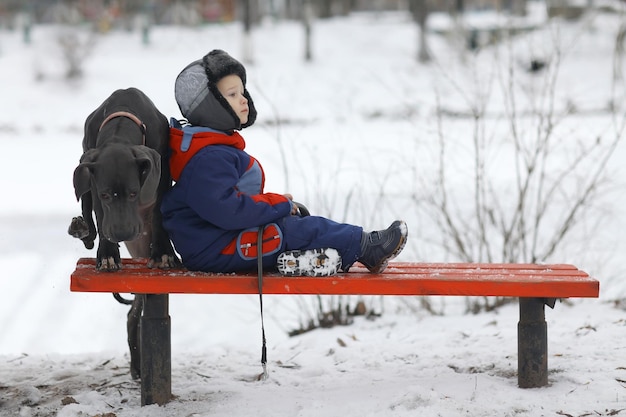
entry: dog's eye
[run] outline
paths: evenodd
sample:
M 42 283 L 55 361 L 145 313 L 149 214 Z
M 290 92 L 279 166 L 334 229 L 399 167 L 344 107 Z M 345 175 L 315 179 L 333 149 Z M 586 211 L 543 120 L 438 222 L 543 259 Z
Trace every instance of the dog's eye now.
M 135 199 L 137 197 L 137 193 L 136 192 L 132 192 L 130 193 L 129 194 L 129 199 Z

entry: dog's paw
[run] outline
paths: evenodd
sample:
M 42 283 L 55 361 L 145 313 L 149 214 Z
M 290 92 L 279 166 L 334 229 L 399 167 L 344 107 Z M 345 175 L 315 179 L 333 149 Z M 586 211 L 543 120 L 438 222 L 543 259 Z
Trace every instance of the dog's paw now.
M 82 239 L 89 235 L 89 227 L 87 223 L 81 215 L 77 217 L 73 217 L 71 221 L 70 225 L 68 229 L 68 234 L 75 238 Z
M 68 228 L 68 234 L 75 238 L 81 239 L 86 249 L 93 249 L 95 241 L 95 235 L 90 232 L 89 226 L 82 216 L 76 216 L 78 217 L 73 217 L 69 227 Z
M 176 269 L 182 267 L 182 262 L 174 255 L 164 254 L 159 257 L 149 259 L 147 266 L 150 268 L 169 269 Z
M 121 263 L 114 261 L 116 260 L 112 257 L 106 257 L 108 258 L 99 259 L 97 265 L 97 270 L 104 272 L 113 272 L 117 271 L 121 269 Z

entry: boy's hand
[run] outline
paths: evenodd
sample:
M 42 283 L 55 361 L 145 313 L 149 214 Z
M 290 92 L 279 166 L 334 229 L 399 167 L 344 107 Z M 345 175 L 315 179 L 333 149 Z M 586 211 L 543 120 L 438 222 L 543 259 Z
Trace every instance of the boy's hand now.
M 292 201 L 292 207 L 291 214 L 293 215 L 297 215 L 299 211 L 298 206 L 295 204 L 293 204 L 293 197 L 291 194 L 287 193 L 282 195 L 291 201 Z
M 305 217 L 310 215 L 310 213 L 306 206 L 303 205 L 303 204 L 293 201 L 293 205 L 297 208 L 296 216 L 297 215 L 301 217 Z

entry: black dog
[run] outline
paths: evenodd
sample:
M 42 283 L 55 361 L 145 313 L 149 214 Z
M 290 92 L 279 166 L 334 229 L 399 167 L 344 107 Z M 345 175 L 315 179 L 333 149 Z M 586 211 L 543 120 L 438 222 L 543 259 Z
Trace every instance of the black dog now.
M 169 126 L 166 118 L 143 92 L 134 88 L 124 90 L 117 90 L 87 117 L 84 128 L 83 153 L 73 178 L 76 198 L 81 200 L 82 215 L 73 219 L 67 233 L 82 240 L 86 248 L 91 249 L 98 234 L 99 239 L 96 264 L 98 270 L 113 272 L 121 268 L 119 242 L 124 242 L 133 258 L 149 258 L 148 266 L 166 269 L 181 266 L 162 224 L 160 207 L 163 194 L 172 184 L 167 158 L 169 135 Z M 143 307 L 143 296 L 136 295 L 128 315 L 127 331 L 131 357 L 131 374 L 135 379 L 140 376 L 139 342 L 139 321 Z M 96 217 L 97 231 L 91 213 L 93 209 Z M 115 295 L 119 302 L 126 301 Z
M 95 239 L 98 234 L 97 269 L 107 271 L 115 271 L 121 267 L 118 243 L 124 241 L 132 257 L 149 258 L 149 266 L 164 268 L 176 267 L 180 265 L 166 232 L 163 228 L 160 207 L 163 194 L 171 185 L 167 155 L 169 128 L 166 117 L 159 111 L 148 97 L 138 89 L 131 88 L 124 90 L 117 90 L 87 117 L 84 130 L 83 153 L 78 166 L 75 170 L 73 180 L 76 197 L 82 202 L 82 217 L 74 218 L 68 232 L 73 236 L 80 238 L 88 249 L 93 248 Z M 97 231 L 91 214 L 93 209 L 96 217 Z

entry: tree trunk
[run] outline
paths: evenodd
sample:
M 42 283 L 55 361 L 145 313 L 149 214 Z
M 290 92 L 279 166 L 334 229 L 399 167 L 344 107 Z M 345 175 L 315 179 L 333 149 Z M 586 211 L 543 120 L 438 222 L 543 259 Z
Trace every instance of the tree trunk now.
M 252 9 L 251 0 L 242 0 L 242 9 L 243 13 L 242 16 L 244 32 L 243 41 L 243 52 L 242 50 L 243 61 L 249 64 L 253 62 L 253 57 L 251 36 L 252 16 Z
M 527 12 L 526 7 L 526 0 L 512 0 L 511 3 L 511 13 L 515 16 L 526 16 Z
M 418 46 L 418 61 L 423 63 L 431 61 L 431 57 L 427 40 L 427 30 L 426 25 L 429 11 L 425 0 L 409 0 L 409 8 L 414 20 L 417 23 L 419 35 Z
M 302 14 L 302 18 L 305 34 L 305 43 L 304 48 L 305 52 L 304 54 L 306 62 L 312 61 L 313 58 L 312 53 L 312 22 L 314 18 L 314 14 L 313 7 L 311 0 L 304 0 L 303 10 Z

